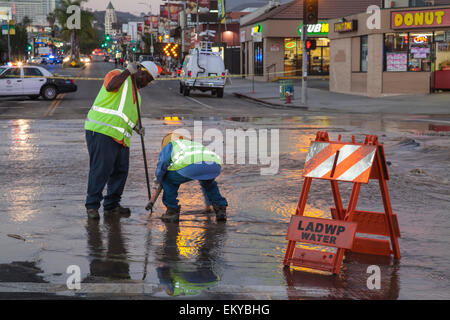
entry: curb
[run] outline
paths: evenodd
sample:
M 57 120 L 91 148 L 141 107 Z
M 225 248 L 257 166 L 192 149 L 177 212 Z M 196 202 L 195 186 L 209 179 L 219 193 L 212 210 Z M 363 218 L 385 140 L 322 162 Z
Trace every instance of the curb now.
M 233 92 L 232 94 L 237 97 L 240 98 L 248 99 L 262 104 L 280 108 L 285 109 L 287 108 L 294 109 L 308 110 L 310 109 L 306 106 L 299 106 L 283 104 L 274 103 L 270 102 L 247 95 L 241 93 Z

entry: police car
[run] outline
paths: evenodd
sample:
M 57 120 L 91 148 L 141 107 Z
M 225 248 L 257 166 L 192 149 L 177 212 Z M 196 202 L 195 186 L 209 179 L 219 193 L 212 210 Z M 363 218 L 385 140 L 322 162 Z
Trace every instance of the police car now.
M 73 80 L 59 79 L 49 79 L 45 77 L 51 77 L 54 75 L 43 67 L 23 65 L 24 66 L 4 66 L 0 68 L 0 96 L 27 96 L 32 99 L 36 99 L 41 96 L 46 100 L 54 100 L 59 93 L 77 92 L 77 86 L 75 85 Z

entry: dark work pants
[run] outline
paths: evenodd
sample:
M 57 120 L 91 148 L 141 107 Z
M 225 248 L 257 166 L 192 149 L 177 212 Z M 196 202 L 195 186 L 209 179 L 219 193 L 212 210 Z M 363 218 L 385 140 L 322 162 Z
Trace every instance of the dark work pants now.
M 95 132 L 86 130 L 86 140 L 90 161 L 90 165 L 86 203 L 85 205 L 87 209 L 96 209 L 100 208 L 100 202 L 104 199 L 103 205 L 105 210 L 109 210 L 119 206 L 121 198 L 128 175 L 129 165 L 129 148 L 122 145 L 115 141 L 111 137 Z M 103 199 L 103 189 L 107 183 L 107 194 Z
M 167 172 L 161 184 L 164 191 L 162 200 L 164 205 L 175 209 L 179 208 L 177 196 L 178 196 L 178 191 L 181 184 L 188 182 L 192 180 L 183 176 L 176 171 L 167 171 Z M 228 205 L 227 201 L 220 193 L 217 183 L 214 178 L 210 180 L 198 180 L 206 197 L 209 201 L 209 203 L 219 206 L 226 206 Z

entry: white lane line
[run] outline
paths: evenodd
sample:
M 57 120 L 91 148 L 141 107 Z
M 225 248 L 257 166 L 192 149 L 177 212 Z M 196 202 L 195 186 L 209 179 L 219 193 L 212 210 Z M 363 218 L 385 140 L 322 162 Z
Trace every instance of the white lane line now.
M 201 102 L 196 99 L 195 99 L 191 97 L 186 97 L 186 98 L 191 100 L 209 109 L 215 109 L 215 108 Z
M 441 123 L 449 123 L 450 125 L 450 121 L 445 120 L 431 119 L 409 119 L 408 121 L 412 122 L 416 121 L 421 122 L 429 122 L 434 123 L 432 122 Z

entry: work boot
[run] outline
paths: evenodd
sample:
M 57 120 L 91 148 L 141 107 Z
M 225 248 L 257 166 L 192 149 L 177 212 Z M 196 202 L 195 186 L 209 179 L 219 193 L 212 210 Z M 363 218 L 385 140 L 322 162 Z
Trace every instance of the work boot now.
M 180 208 L 176 209 L 171 207 L 167 207 L 165 214 L 163 214 L 161 218 L 163 222 L 175 222 L 179 221 Z
M 119 206 L 112 209 L 106 210 L 105 208 L 104 213 L 106 215 L 119 215 L 124 217 L 128 217 L 131 215 L 131 211 L 129 208 L 125 208 L 119 205 Z
M 98 209 L 87 209 L 87 214 L 89 219 L 91 219 L 95 220 L 100 219 L 100 215 L 99 214 Z
M 227 220 L 226 215 L 226 206 L 221 206 L 213 205 L 214 210 L 216 215 L 216 221 L 219 222 L 224 222 Z

